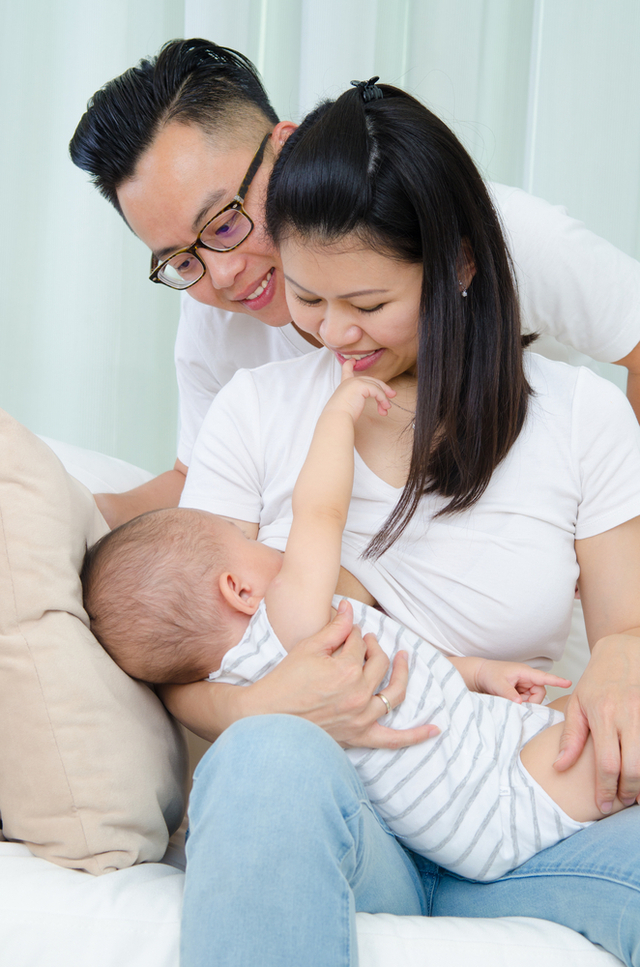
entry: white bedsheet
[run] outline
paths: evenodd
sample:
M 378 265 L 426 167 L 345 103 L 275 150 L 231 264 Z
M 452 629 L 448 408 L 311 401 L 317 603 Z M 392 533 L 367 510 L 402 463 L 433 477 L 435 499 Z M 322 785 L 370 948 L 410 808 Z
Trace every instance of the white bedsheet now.
M 178 967 L 179 921 L 184 873 L 164 864 L 146 864 L 97 877 L 56 866 L 30 854 L 25 846 L 0 842 L 0 967 Z M 567 928 L 541 920 L 524 918 L 478 919 L 399 917 L 383 914 L 358 914 L 360 967 L 432 967 L 441 963 L 451 967 L 507 967 L 619 967 L 620 961 Z

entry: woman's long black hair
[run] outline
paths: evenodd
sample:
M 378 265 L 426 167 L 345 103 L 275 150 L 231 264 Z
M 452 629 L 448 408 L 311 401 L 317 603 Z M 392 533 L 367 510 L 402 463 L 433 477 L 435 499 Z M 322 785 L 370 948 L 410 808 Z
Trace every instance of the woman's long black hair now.
M 411 519 L 423 495 L 436 493 L 450 499 L 440 514 L 465 510 L 477 501 L 522 429 L 531 390 L 524 375 L 518 302 L 509 258 L 498 219 L 484 184 L 469 155 L 451 131 L 437 117 L 413 97 L 394 87 L 379 85 L 384 96 L 364 102 L 362 88 L 349 90 L 334 102 L 326 102 L 309 115 L 284 146 L 274 168 L 267 198 L 267 226 L 277 244 L 292 233 L 312 242 L 332 243 L 354 233 L 364 244 L 399 260 L 423 264 L 417 368 L 417 403 L 412 457 L 407 482 L 397 506 L 364 553 L 377 558 L 399 537 Z M 476 268 L 465 299 L 461 294 L 459 281 L 467 258 Z

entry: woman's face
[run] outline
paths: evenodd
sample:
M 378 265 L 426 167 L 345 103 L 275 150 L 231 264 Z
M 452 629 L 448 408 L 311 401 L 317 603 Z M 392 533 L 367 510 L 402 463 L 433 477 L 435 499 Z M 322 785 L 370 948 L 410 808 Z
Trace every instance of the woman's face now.
M 403 373 L 415 374 L 417 354 L 419 312 L 422 283 L 422 265 L 395 260 L 367 247 L 352 234 L 336 243 L 310 243 L 298 236 L 290 236 L 281 247 L 287 302 L 295 325 L 318 339 L 334 353 L 341 364 L 348 358 L 356 358 L 354 370 L 387 381 Z

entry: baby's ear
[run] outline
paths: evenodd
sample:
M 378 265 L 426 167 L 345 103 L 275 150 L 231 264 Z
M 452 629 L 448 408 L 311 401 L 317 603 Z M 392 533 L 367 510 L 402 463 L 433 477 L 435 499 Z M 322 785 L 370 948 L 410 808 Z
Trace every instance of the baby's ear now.
M 224 572 L 219 576 L 218 584 L 221 595 L 230 607 L 234 610 L 250 616 L 255 613 L 261 601 L 261 597 L 254 594 L 250 586 L 237 575 L 230 572 Z

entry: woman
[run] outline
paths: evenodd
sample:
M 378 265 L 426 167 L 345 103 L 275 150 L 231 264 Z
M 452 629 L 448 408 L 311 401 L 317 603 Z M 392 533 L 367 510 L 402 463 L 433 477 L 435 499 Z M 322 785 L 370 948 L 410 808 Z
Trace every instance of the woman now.
M 593 657 L 571 700 L 574 721 L 592 730 L 601 766 L 610 774 L 597 795 L 604 814 L 616 785 L 623 801 L 634 801 L 638 760 L 640 603 L 635 589 L 640 578 L 640 451 L 633 416 L 616 392 L 589 374 L 533 358 L 522 360 L 517 302 L 498 222 L 475 167 L 450 131 L 414 99 L 395 89 L 367 82 L 311 115 L 288 141 L 274 170 L 267 201 L 270 229 L 281 248 L 293 321 L 333 350 L 237 375 L 213 405 L 198 442 L 182 503 L 230 516 L 277 547 L 287 539 L 290 492 L 318 413 L 339 377 L 339 361 L 355 355 L 357 370 L 385 380 L 397 391 L 391 419 L 361 419 L 354 498 L 345 536 L 344 564 L 395 618 L 436 636 L 452 654 L 484 654 L 541 663 L 561 653 L 578 573 Z M 376 817 L 338 748 L 320 730 L 293 717 L 243 720 L 228 730 L 202 762 L 193 793 L 184 926 L 183 964 L 356 964 L 353 910 L 485 916 L 521 915 L 560 920 L 631 963 L 640 964 L 640 880 L 632 837 L 639 821 L 633 808 L 552 848 L 492 885 L 475 884 L 445 873 L 403 851 Z M 213 732 L 246 713 L 252 701 L 189 685 L 169 697 L 191 725 L 213 718 Z M 265 711 L 298 712 L 299 692 L 280 698 L 276 691 Z M 582 746 L 579 734 L 564 753 L 567 766 Z

